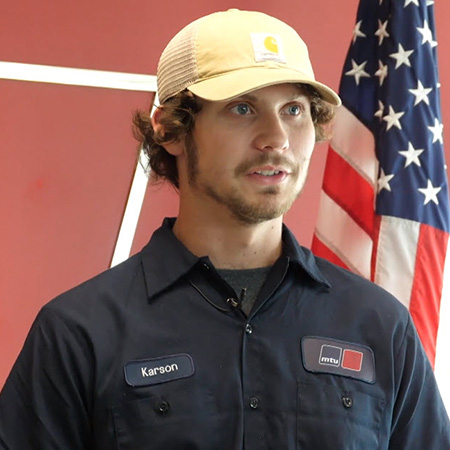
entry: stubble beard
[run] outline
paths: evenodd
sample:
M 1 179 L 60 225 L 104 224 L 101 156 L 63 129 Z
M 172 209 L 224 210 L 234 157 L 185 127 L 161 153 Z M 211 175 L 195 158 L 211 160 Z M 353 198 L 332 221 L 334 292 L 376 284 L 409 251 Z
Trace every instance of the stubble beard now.
M 235 219 L 245 225 L 253 225 L 272 220 L 281 216 L 288 212 L 291 207 L 300 194 L 302 190 L 305 180 L 303 179 L 298 187 L 297 183 L 287 195 L 281 200 L 275 197 L 282 195 L 280 186 L 269 186 L 261 189 L 258 201 L 250 201 L 245 196 L 245 192 L 237 188 L 233 188 L 224 193 L 219 192 L 215 185 L 207 180 L 201 179 L 199 172 L 198 161 L 198 153 L 194 143 L 190 142 L 187 149 L 187 155 L 189 175 L 189 184 L 194 188 L 201 191 L 218 203 L 226 207 Z M 280 165 L 290 170 L 289 177 L 295 180 L 299 175 L 299 167 L 287 160 L 283 155 L 266 153 L 262 153 L 256 158 L 250 161 L 246 161 L 238 166 L 235 170 L 234 177 L 245 176 L 251 168 L 257 166 L 272 165 L 276 166 Z M 305 160 L 305 164 L 310 163 Z

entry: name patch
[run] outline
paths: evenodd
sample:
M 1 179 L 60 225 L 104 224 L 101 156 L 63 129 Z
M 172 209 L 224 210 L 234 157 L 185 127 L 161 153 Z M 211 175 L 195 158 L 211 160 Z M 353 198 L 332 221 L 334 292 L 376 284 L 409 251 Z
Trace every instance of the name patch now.
M 192 376 L 195 370 L 193 361 L 191 356 L 187 354 L 179 354 L 177 355 L 172 355 L 156 358 L 143 360 L 131 361 L 126 364 L 124 368 L 126 383 L 133 387 L 157 384 Z
M 320 337 L 304 337 L 302 340 L 302 356 L 303 364 L 306 370 L 315 373 L 326 373 L 344 376 L 357 379 L 372 384 L 375 382 L 375 364 L 373 351 L 368 347 L 357 344 Z

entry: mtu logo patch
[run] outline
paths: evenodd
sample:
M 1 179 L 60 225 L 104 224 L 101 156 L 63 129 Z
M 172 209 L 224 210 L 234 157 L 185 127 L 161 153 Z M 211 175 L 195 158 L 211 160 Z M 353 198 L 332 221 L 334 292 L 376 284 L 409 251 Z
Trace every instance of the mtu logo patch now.
M 350 377 L 370 383 L 375 383 L 375 365 L 373 351 L 368 347 L 357 344 L 341 341 L 332 340 L 328 338 L 314 337 L 304 337 L 302 340 L 302 356 L 303 364 L 306 370 L 317 373 L 327 373 Z
M 320 354 L 319 359 L 319 363 L 323 365 L 339 366 L 341 361 L 342 348 L 330 345 L 322 345 Z

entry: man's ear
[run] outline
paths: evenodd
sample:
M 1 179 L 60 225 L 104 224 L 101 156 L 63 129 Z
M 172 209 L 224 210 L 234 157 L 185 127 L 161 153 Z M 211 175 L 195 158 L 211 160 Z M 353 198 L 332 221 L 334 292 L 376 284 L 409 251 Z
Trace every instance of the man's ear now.
M 159 107 L 155 109 L 155 110 L 151 118 L 152 128 L 153 126 L 154 133 L 160 136 L 164 136 L 165 132 L 164 125 L 160 122 L 165 113 L 163 107 Z M 167 152 L 174 156 L 181 155 L 184 151 L 184 140 L 177 140 L 175 141 L 171 141 L 165 142 L 161 144 Z

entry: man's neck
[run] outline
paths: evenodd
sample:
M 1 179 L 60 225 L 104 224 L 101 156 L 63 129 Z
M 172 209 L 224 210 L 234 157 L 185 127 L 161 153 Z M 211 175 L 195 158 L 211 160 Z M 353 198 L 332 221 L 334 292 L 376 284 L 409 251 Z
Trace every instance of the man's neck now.
M 198 256 L 208 256 L 216 268 L 223 269 L 246 269 L 270 266 L 278 259 L 282 252 L 282 217 L 273 220 L 251 225 L 243 224 L 235 220 L 222 221 L 211 218 L 201 221 L 189 216 L 179 215 L 175 223 L 173 230 L 178 239 L 194 254 Z

